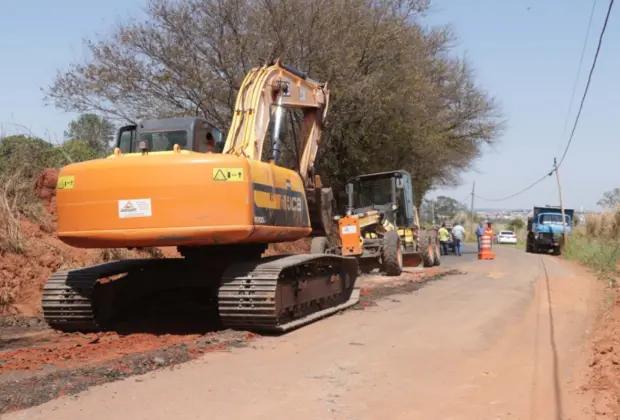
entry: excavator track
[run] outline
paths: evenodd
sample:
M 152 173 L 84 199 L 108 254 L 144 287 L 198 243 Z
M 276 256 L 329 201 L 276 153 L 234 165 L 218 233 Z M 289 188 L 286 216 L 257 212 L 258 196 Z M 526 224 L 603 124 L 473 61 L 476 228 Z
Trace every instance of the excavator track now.
M 297 328 L 354 305 L 359 301 L 360 291 L 357 282 L 357 262 L 355 258 L 332 255 L 303 254 L 297 255 L 268 257 L 260 260 L 234 264 L 225 271 L 222 277 L 218 297 L 218 307 L 221 320 L 226 327 L 258 331 L 282 333 Z
M 93 292 L 98 280 L 144 268 L 162 260 L 144 259 L 132 259 L 134 260 L 114 261 L 85 268 L 59 271 L 52 274 L 48 279 L 43 289 L 42 308 L 44 318 L 50 327 L 64 331 L 75 331 L 90 332 L 102 330 L 101 318 L 97 312 L 93 299 Z
M 218 306 L 221 321 L 226 327 L 267 332 L 284 332 L 304 325 L 354 305 L 359 301 L 359 289 L 356 285 L 357 275 L 357 262 L 354 258 L 331 255 L 299 255 L 266 257 L 255 261 L 232 261 L 222 276 L 209 277 L 204 269 L 185 259 L 138 259 L 110 262 L 85 268 L 59 271 L 50 276 L 43 290 L 42 305 L 44 319 L 51 328 L 68 332 L 94 332 L 106 329 L 110 317 L 114 310 L 115 299 L 130 296 L 130 290 L 143 291 L 156 281 L 163 280 L 164 284 L 175 285 L 174 277 L 198 277 L 207 283 L 219 281 Z M 114 280 L 98 289 L 100 280 L 127 273 L 127 278 Z

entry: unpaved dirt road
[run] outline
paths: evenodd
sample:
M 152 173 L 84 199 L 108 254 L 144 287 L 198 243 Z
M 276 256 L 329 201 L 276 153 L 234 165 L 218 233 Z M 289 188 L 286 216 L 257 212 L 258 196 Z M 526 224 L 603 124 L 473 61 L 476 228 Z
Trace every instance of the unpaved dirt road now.
M 552 420 L 589 418 L 583 409 L 589 404 L 578 391 L 581 367 L 584 363 L 582 344 L 595 308 L 593 280 L 574 274 L 568 265 L 551 256 L 533 256 L 516 249 L 496 247 L 497 259 L 493 261 L 477 261 L 469 257 L 448 257 L 443 262 L 457 266 L 467 274 L 444 277 L 411 294 L 392 295 L 363 311 L 351 310 L 280 337 L 261 337 L 247 347 L 212 353 L 173 369 L 167 369 L 96 387 L 75 396 L 62 398 L 25 410 L 4 415 L 5 420 L 128 419 L 324 419 L 537 419 Z

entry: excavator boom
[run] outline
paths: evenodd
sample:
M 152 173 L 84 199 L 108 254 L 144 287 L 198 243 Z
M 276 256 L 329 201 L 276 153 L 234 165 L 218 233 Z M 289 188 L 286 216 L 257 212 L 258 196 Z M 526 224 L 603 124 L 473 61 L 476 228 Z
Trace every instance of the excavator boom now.
M 236 102 L 234 115 L 223 152 L 247 157 L 248 159 L 261 160 L 265 138 L 272 112 L 278 112 L 283 108 L 294 108 L 303 110 L 303 120 L 301 128 L 299 149 L 301 153 L 298 171 L 304 182 L 310 180 L 329 104 L 329 91 L 326 86 L 309 78 L 304 74 L 291 67 L 283 65 L 277 60 L 273 65 L 253 69 L 243 81 Z M 278 158 L 276 149 L 276 156 L 272 156 L 277 163 Z

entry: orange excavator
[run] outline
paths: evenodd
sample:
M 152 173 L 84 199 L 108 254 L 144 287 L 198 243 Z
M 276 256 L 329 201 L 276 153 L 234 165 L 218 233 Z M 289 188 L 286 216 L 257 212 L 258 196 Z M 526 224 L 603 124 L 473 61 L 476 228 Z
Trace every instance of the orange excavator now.
M 359 289 L 356 285 L 358 266 L 355 257 L 305 254 L 261 257 L 269 243 L 292 241 L 302 238 L 329 235 L 333 228 L 333 191 L 321 185 L 320 177 L 314 173 L 314 164 L 329 103 L 329 90 L 303 73 L 278 61 L 251 69 L 243 81 L 237 98 L 231 126 L 226 136 L 202 118 L 192 117 L 149 120 L 120 128 L 114 153 L 106 158 L 72 164 L 60 169 L 57 190 L 58 238 L 71 246 L 83 248 L 133 248 L 175 246 L 183 258 L 137 259 L 114 261 L 84 268 L 60 271 L 51 275 L 44 288 L 42 303 L 44 318 L 51 327 L 65 331 L 94 331 L 108 328 L 119 313 L 144 294 L 190 284 L 199 286 L 216 301 L 220 319 L 225 327 L 264 331 L 284 332 L 355 304 L 359 299 Z M 280 139 L 283 115 L 287 110 L 302 115 L 296 157 L 286 159 L 290 167 L 280 166 L 282 143 Z M 269 130 L 272 134 L 269 142 L 265 141 Z

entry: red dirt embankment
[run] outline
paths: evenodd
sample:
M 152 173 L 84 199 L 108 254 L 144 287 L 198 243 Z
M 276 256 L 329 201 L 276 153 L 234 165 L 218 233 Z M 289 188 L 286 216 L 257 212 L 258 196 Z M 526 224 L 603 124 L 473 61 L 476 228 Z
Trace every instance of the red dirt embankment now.
M 596 322 L 590 336 L 591 346 L 589 361 L 589 370 L 586 383 L 581 390 L 590 394 L 592 398 L 591 412 L 596 419 L 620 419 L 620 413 L 620 297 L 620 291 L 617 286 L 606 288 L 604 308 Z

